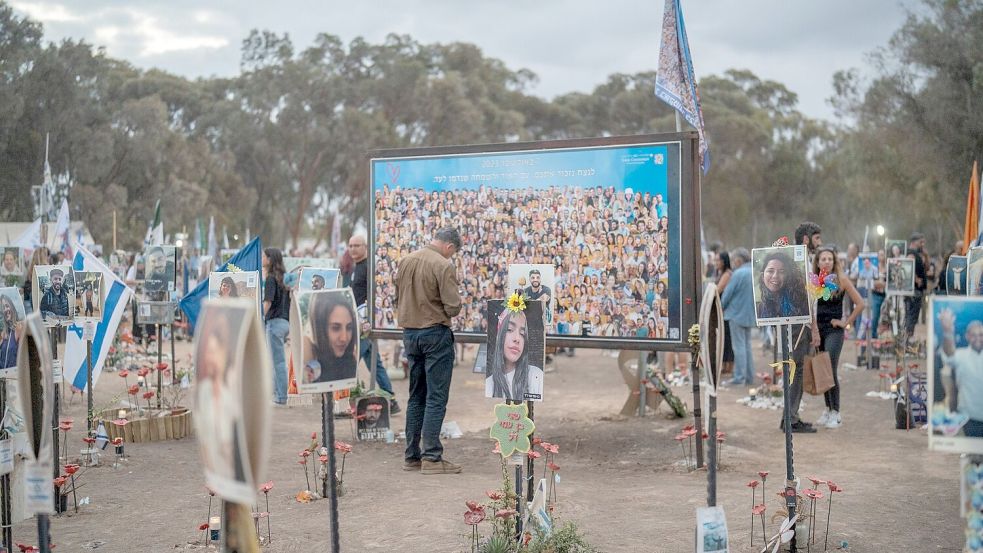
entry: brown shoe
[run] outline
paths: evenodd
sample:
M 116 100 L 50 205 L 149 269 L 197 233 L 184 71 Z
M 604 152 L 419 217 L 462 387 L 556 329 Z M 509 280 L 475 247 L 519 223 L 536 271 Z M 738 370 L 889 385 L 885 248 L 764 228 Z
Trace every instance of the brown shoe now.
M 442 459 L 438 461 L 422 460 L 421 474 L 457 474 L 462 472 L 462 468 L 461 466 Z
M 422 463 L 420 459 L 404 459 L 403 470 L 406 471 L 418 471 L 421 469 Z

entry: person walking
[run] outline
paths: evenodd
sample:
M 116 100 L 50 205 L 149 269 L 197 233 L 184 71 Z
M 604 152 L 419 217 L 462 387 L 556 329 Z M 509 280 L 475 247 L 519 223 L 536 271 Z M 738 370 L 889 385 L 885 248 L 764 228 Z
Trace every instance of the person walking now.
M 736 248 L 730 256 L 732 272 L 721 299 L 721 304 L 724 311 L 724 319 L 731 337 L 734 361 L 733 378 L 726 383 L 730 385 L 754 385 L 754 368 L 751 335 L 753 329 L 756 325 L 750 252 L 744 248 Z
M 403 469 L 407 471 L 419 470 L 423 474 L 455 474 L 462 472 L 462 467 L 443 458 L 443 447 L 440 441 L 440 431 L 445 415 L 455 357 L 454 335 L 451 329 L 451 319 L 461 311 L 462 306 L 455 266 L 449 259 L 461 248 L 461 239 L 457 230 L 450 226 L 437 230 L 430 244 L 399 260 L 395 282 L 398 323 L 404 330 L 403 342 L 410 369 L 409 397 L 407 404 L 405 432 L 407 441 Z
M 371 316 L 372 310 L 368 309 L 367 303 L 368 281 L 368 252 L 366 239 L 362 234 L 350 237 L 346 254 L 350 256 L 352 262 L 350 271 L 343 278 L 350 283 L 359 312 L 365 314 L 366 319 Z M 387 370 L 383 364 L 381 352 L 376 357 L 376 363 L 374 369 L 375 379 L 381 389 L 390 395 L 390 414 L 398 414 L 401 409 L 396 399 Z M 364 338 L 360 340 L 360 357 L 371 371 L 372 369 L 373 341 L 365 337 L 370 326 L 369 320 L 362 320 L 361 325 L 361 332 Z
M 909 243 L 908 256 L 914 259 L 915 281 L 915 295 L 905 297 L 905 305 L 906 309 L 905 326 L 909 342 L 913 341 L 915 327 L 918 321 L 928 280 L 923 250 L 925 242 L 925 238 L 923 234 L 916 232 L 911 235 Z
M 287 400 L 288 381 L 284 343 L 289 331 L 289 319 L 290 293 L 284 283 L 285 268 L 281 250 L 274 248 L 266 248 L 262 254 L 262 269 L 265 280 L 263 294 L 264 319 L 267 338 L 272 352 L 274 380 L 274 404 L 285 405 Z
M 819 350 L 829 353 L 833 376 L 834 386 L 824 393 L 826 409 L 816 423 L 831 429 L 840 427 L 842 423 L 840 413 L 840 389 L 838 375 L 838 363 L 842 349 L 845 332 L 863 311 L 865 302 L 850 278 L 840 265 L 834 249 L 829 247 L 820 247 L 813 261 L 813 273 L 818 274 L 822 271 L 835 275 L 839 286 L 838 290 L 827 299 L 818 298 L 816 309 L 816 320 L 820 335 Z M 850 298 L 852 306 L 846 318 L 843 318 L 845 298 Z
M 730 259 L 730 254 L 726 251 L 720 251 L 716 256 L 714 263 L 715 267 L 717 292 L 722 296 L 732 277 L 733 271 Z M 724 333 L 724 338 L 723 365 L 721 374 L 733 374 L 734 362 L 734 354 L 731 333 L 729 329 L 729 323 L 725 318 Z

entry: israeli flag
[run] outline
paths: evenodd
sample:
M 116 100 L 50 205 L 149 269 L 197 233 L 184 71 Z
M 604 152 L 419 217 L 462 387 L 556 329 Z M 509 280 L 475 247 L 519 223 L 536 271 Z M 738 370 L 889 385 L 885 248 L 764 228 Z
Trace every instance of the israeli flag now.
M 97 428 L 96 433 L 96 447 L 104 451 L 109 443 L 109 437 L 104 423 L 100 422 Z
M 102 320 L 98 322 L 94 339 L 92 341 L 92 354 L 93 386 L 97 382 L 109 350 L 117 333 L 118 327 L 133 292 L 110 268 L 84 247 L 78 246 L 73 262 L 73 270 L 78 271 L 97 271 L 103 274 L 105 301 Z M 68 327 L 63 368 L 63 378 L 77 389 L 84 390 L 87 386 L 87 374 L 86 342 L 82 338 L 84 329 L 79 325 L 74 323 Z

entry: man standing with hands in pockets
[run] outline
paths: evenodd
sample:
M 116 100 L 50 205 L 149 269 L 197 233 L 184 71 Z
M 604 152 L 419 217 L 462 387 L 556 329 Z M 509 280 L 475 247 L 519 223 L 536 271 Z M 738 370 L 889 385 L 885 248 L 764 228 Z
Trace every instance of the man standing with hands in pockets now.
M 407 445 L 404 456 L 404 471 L 419 471 L 423 474 L 455 474 L 462 472 L 462 467 L 443 459 L 440 432 L 444 419 L 455 358 L 454 337 L 451 327 L 451 319 L 461 311 L 462 301 L 458 291 L 458 283 L 455 266 L 449 259 L 461 248 L 461 239 L 457 229 L 445 227 L 438 230 L 430 244 L 400 260 L 395 281 L 398 323 L 404 330 L 404 347 L 410 366 L 409 398 L 406 409 L 406 433 Z

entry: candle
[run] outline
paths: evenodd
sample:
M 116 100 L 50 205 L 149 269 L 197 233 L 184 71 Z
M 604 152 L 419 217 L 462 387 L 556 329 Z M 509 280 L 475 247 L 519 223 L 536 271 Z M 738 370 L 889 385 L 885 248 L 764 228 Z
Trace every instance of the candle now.
M 757 389 L 753 387 L 749 389 L 749 392 L 748 392 L 752 400 L 756 399 L 756 395 Z
M 122 409 L 121 408 L 118 412 L 118 418 L 120 419 L 124 419 L 126 416 L 126 410 Z
M 137 382 L 139 387 L 142 388 L 143 388 L 145 384 L 145 380 L 144 377 L 140 376 L 138 376 Z
M 218 516 L 212 516 L 209 520 L 209 525 L 210 541 L 218 541 L 220 537 L 221 518 Z

